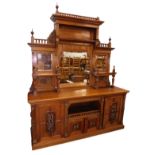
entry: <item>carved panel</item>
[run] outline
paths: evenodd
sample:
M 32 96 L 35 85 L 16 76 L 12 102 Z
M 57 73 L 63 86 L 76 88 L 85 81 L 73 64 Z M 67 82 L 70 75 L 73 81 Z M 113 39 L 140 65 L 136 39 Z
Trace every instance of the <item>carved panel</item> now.
M 110 109 L 109 117 L 109 121 L 112 123 L 116 120 L 117 112 L 117 103 L 114 102 L 111 106 Z
M 49 135 L 53 135 L 55 130 L 55 125 L 56 117 L 54 112 L 49 111 L 49 112 L 46 113 L 46 129 L 49 134 Z

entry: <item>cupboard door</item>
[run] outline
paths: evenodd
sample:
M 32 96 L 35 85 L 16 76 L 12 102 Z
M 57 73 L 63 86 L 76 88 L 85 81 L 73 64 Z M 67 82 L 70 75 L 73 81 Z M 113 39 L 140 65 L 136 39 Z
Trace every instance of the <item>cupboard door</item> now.
M 105 97 L 104 115 L 103 122 L 103 127 L 108 127 L 120 124 L 122 124 L 122 119 L 123 119 L 122 117 L 124 109 L 123 106 L 124 108 L 124 95 L 117 95 L 113 96 Z
M 75 118 L 69 118 L 69 134 L 75 134 L 86 133 L 90 131 L 94 131 L 98 129 L 99 129 L 99 113 L 94 114 L 92 113 L 93 114 L 84 115 L 83 117 L 79 116 Z
M 62 135 L 63 131 L 63 110 L 64 112 L 62 104 L 58 102 L 45 102 L 39 105 L 39 115 L 40 133 L 42 138 L 45 137 L 52 137 L 58 135 Z
M 100 123 L 99 119 L 99 115 L 98 117 L 93 117 L 88 119 L 88 127 L 87 125 L 88 131 L 96 130 L 99 129 L 100 124 L 98 123 Z
M 84 122 L 82 118 L 78 118 L 80 119 L 70 119 L 69 122 L 68 126 L 69 124 L 69 130 L 68 128 L 69 132 L 68 130 L 69 135 L 74 134 L 72 135 L 77 134 L 79 134 L 83 132 L 84 124 Z

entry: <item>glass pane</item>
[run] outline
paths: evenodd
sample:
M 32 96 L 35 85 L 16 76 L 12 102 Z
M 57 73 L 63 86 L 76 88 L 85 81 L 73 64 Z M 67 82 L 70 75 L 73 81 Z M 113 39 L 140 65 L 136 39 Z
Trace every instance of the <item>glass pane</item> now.
M 37 60 L 38 67 L 38 70 L 51 70 L 51 54 L 39 53 L 37 54 L 37 58 L 38 62 Z
M 103 69 L 104 67 L 104 58 L 105 60 L 104 56 L 96 56 L 96 67 L 99 68 Z

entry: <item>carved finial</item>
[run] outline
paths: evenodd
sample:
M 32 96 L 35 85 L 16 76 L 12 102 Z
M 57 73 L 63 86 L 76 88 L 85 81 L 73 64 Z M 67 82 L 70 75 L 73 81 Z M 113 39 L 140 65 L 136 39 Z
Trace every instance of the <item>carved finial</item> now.
M 113 66 L 113 71 L 111 72 L 115 73 L 115 66 Z
M 111 48 L 111 36 L 109 39 L 109 43 L 108 44 L 109 48 Z
M 109 39 L 109 43 L 111 43 L 111 36 Z
M 58 4 L 56 4 L 56 14 L 58 12 L 58 8 L 59 8 Z
M 31 35 L 31 43 L 34 43 L 34 35 L 33 37 L 34 33 L 32 28 Z
M 114 87 L 115 77 L 116 73 L 115 70 L 115 66 L 113 66 L 112 75 L 112 85 L 110 86 Z
M 31 34 L 33 37 L 34 33 L 33 29 L 32 28 Z

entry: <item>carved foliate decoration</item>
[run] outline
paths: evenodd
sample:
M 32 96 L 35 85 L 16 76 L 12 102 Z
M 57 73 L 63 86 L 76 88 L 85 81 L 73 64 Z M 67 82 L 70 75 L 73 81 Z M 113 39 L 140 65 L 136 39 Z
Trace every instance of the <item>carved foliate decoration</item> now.
M 55 126 L 56 116 L 54 112 L 49 111 L 49 112 L 46 113 L 46 128 L 47 132 L 51 135 L 53 135 L 55 130 Z
M 117 103 L 113 103 L 110 108 L 109 119 L 109 120 L 112 124 L 116 119 L 117 111 Z

